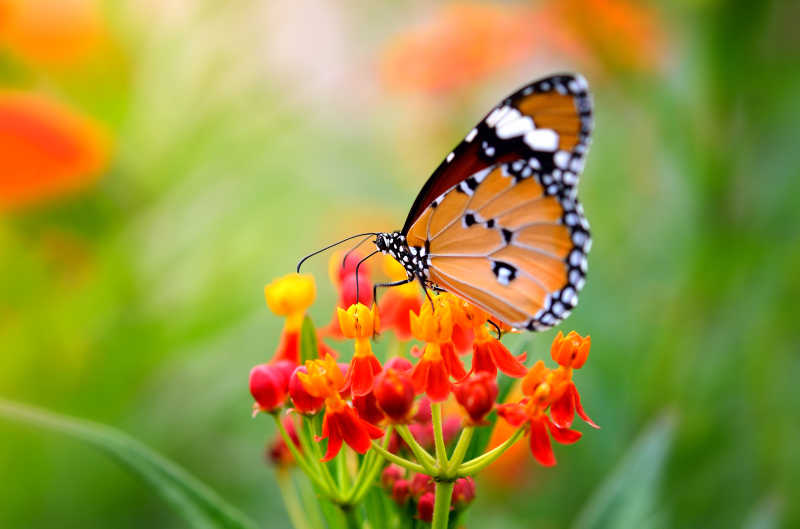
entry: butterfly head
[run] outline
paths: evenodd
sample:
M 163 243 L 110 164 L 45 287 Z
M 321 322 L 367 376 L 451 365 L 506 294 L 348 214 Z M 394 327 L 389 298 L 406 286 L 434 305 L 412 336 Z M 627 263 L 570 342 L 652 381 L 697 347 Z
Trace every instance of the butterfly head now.
M 409 246 L 405 236 L 400 232 L 393 232 L 391 233 L 379 233 L 376 238 L 375 243 L 378 250 L 385 254 L 389 255 L 403 265 L 410 278 L 422 277 L 427 280 L 428 274 L 429 260 L 427 257 L 427 250 L 423 247 Z

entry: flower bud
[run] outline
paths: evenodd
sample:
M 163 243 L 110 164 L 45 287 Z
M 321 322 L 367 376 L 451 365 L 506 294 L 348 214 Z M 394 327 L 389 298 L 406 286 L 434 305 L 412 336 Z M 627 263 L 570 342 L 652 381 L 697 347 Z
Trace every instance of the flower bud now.
M 250 391 L 255 401 L 253 408 L 255 414 L 261 411 L 266 412 L 270 412 L 282 406 L 285 400 L 287 388 L 288 384 L 284 369 L 276 364 L 262 364 L 254 367 L 250 373 Z
M 313 276 L 302 274 L 290 274 L 276 279 L 264 288 L 266 302 L 272 312 L 281 316 L 289 316 L 293 314 L 304 312 L 313 302 L 316 294 L 316 289 Z
M 306 389 L 298 376 L 298 373 L 308 374 L 306 366 L 300 366 L 295 369 L 290 378 L 288 389 L 294 407 L 297 412 L 308 415 L 313 415 L 319 412 L 322 408 L 324 403 L 324 399 L 320 397 L 316 397 L 310 394 Z
M 429 398 L 425 395 L 423 395 L 418 402 L 417 409 L 414 416 L 414 421 L 421 424 L 426 424 L 431 423 L 432 419 L 431 408 L 431 402 Z
M 392 499 L 397 505 L 401 506 L 405 505 L 410 497 L 410 484 L 407 480 L 403 479 L 399 479 L 394 482 L 391 488 L 391 495 Z
M 574 331 L 571 331 L 565 338 L 560 330 L 552 343 L 551 350 L 551 357 L 561 366 L 577 369 L 583 366 L 588 356 L 591 344 L 591 336 L 582 337 Z
M 414 403 L 415 393 L 413 384 L 408 371 L 401 371 L 391 368 L 387 368 L 377 377 L 373 391 L 378 403 L 385 414 L 392 420 L 396 422 L 406 422 Z
M 469 505 L 474 500 L 476 491 L 475 483 L 472 477 L 467 477 L 463 478 L 460 478 L 455 482 L 452 495 L 452 506 L 456 509 L 462 509 Z
M 498 393 L 498 387 L 494 377 L 490 374 L 486 372 L 480 372 L 459 384 L 455 385 L 454 392 L 457 402 L 461 405 L 468 415 L 470 424 L 481 424 L 488 413 L 493 409 Z
M 421 496 L 418 502 L 418 508 L 417 517 L 424 522 L 431 523 L 433 519 L 433 515 L 435 499 L 435 496 L 433 492 L 427 492 Z
M 394 369 L 398 371 L 408 371 L 413 368 L 413 364 L 407 359 L 403 357 L 399 356 L 395 356 L 388 360 L 384 365 L 385 369 Z
M 352 402 L 354 407 L 357 411 L 360 418 L 374 425 L 378 425 L 385 417 L 379 406 L 374 393 L 372 392 L 359 396 L 353 396 Z
M 435 484 L 430 476 L 418 473 L 413 476 L 410 486 L 411 495 L 418 498 L 426 493 L 435 491 Z
M 382 471 L 381 478 L 381 483 L 383 487 L 387 489 L 391 489 L 396 481 L 402 479 L 405 473 L 402 467 L 395 464 L 390 464 Z

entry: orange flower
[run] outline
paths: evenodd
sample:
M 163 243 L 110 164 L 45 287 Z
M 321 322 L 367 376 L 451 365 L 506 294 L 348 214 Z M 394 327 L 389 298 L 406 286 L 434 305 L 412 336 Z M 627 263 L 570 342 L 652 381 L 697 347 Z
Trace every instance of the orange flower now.
M 665 37 L 657 11 L 640 2 L 628 0 L 551 0 L 542 10 L 550 12 L 567 30 L 572 32 L 576 40 L 583 42 L 585 47 L 612 67 L 644 71 L 652 71 L 662 63 L 665 55 Z
M 0 210 L 19 207 L 89 187 L 107 167 L 109 160 L 109 141 L 96 123 L 41 95 L 0 90 Z
M 370 339 L 378 330 L 379 326 L 377 309 L 373 304 L 372 311 L 362 304 L 358 303 L 349 307 L 346 311 L 340 308 L 336 308 L 342 334 L 346 337 L 355 339 L 355 352 L 348 369 L 346 377 L 345 387 L 350 387 L 353 397 L 362 397 L 371 392 L 374 385 L 375 376 L 381 372 L 381 365 L 371 349 Z
M 433 308 L 429 302 L 422 305 L 419 315 L 411 314 L 411 329 L 415 338 L 427 342 L 421 357 L 411 375 L 417 392 L 425 392 L 432 401 L 444 401 L 451 391 L 450 375 L 459 380 L 468 375 L 456 354 L 454 345 L 451 341 L 453 328 L 453 315 L 449 301 L 442 296 L 435 296 L 433 304 Z
M 433 13 L 429 21 L 395 38 L 384 51 L 380 66 L 382 80 L 390 89 L 404 91 L 421 91 L 438 94 L 471 84 L 498 71 L 517 65 L 530 57 L 535 50 L 540 37 L 536 30 L 535 10 L 526 6 L 496 6 L 480 3 L 461 2 L 441 7 Z
M 561 365 L 555 370 L 548 369 L 540 359 L 526 374 L 522 380 L 521 387 L 522 393 L 525 397 L 519 402 L 504 404 L 498 407 L 498 414 L 510 424 L 518 427 L 528 422 L 530 429 L 530 449 L 535 459 L 544 466 L 551 466 L 556 463 L 550 442 L 550 435 L 557 442 L 564 444 L 573 443 L 581 437 L 581 433 L 570 429 L 576 411 L 581 418 L 594 428 L 599 428 L 584 412 L 577 389 L 572 381 L 573 366 L 582 366 L 588 354 L 590 340 L 572 332 L 565 337 L 560 332 L 554 340 L 551 354 Z
M 516 359 L 511 353 L 501 342 L 490 334 L 487 328 L 488 313 L 462 300 L 451 302 L 454 309 L 455 321 L 464 328 L 471 329 L 474 335 L 472 344 L 473 354 L 471 373 L 487 372 L 492 376 L 496 376 L 498 369 L 509 376 L 514 377 L 521 377 L 525 375 L 527 370 L 523 364 L 526 358 L 525 352 Z
M 314 439 L 317 440 L 328 439 L 327 451 L 321 461 L 328 461 L 335 457 L 340 450 L 343 441 L 347 443 L 352 449 L 361 454 L 366 453 L 371 446 L 371 439 L 381 438 L 385 432 L 379 428 L 362 419 L 355 410 L 336 394 L 337 399 L 326 399 L 326 410 L 322 427 L 322 435 Z
M 99 48 L 106 36 L 106 29 L 99 0 L 0 0 L 0 44 L 9 47 L 14 53 L 31 62 L 50 65 L 64 65 L 71 64 L 86 58 Z

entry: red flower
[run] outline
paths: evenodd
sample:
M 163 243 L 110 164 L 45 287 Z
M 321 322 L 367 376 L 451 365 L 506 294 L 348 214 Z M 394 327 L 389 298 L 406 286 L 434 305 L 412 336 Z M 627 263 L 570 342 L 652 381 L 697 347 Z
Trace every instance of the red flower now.
M 300 366 L 295 369 L 290 378 L 288 389 L 295 410 L 302 414 L 313 415 L 317 413 L 322 409 L 324 402 L 324 398 L 314 396 L 309 393 L 304 386 L 297 373 L 308 374 L 306 366 Z
M 291 363 L 286 361 L 269 364 L 262 364 L 254 367 L 250 373 L 250 391 L 255 401 L 253 408 L 255 416 L 259 411 L 270 412 L 282 406 L 286 399 L 290 374 L 294 367 Z
M 387 367 L 376 379 L 374 390 L 374 394 L 381 409 L 393 422 L 400 423 L 408 422 L 408 417 L 413 407 L 415 395 L 414 385 L 408 372 L 389 367 L 387 362 Z
M 600 428 L 586 413 L 583 408 L 580 401 L 580 396 L 574 383 L 569 381 L 561 397 L 556 400 L 551 404 L 550 411 L 553 422 L 558 426 L 567 428 L 571 426 L 573 421 L 575 412 L 588 424 L 594 428 Z
M 410 497 L 410 483 L 405 479 L 399 479 L 394 482 L 391 488 L 391 495 L 392 499 L 396 504 L 400 506 L 404 506 Z
M 411 336 L 410 321 L 410 314 L 418 314 L 421 306 L 422 301 L 417 289 L 417 285 L 410 284 L 391 288 L 381 297 L 379 304 L 379 310 L 383 326 L 386 330 L 393 330 L 398 339 L 404 341 L 408 340 Z M 408 286 L 413 287 L 413 292 L 409 292 Z
M 472 371 L 476 373 L 480 372 L 484 372 L 488 373 L 492 376 L 496 376 L 498 369 L 507 375 L 513 377 L 521 377 L 526 374 L 527 368 L 521 363 L 525 361 L 526 353 L 521 354 L 519 357 L 515 358 L 505 346 L 498 340 L 488 335 L 488 331 L 483 327 L 476 330 L 479 335 L 475 340 L 473 344 L 473 352 Z
M 467 413 L 469 417 L 468 423 L 475 425 L 484 424 L 484 419 L 489 412 L 493 409 L 498 393 L 498 387 L 494 376 L 486 372 L 481 372 L 476 375 L 455 386 L 454 390 L 454 394 L 458 403 L 462 406 Z
M 425 494 L 434 492 L 435 488 L 435 484 L 431 476 L 419 473 L 413 476 L 410 487 L 411 494 L 416 498 L 418 498 Z
M 314 438 L 318 441 L 328 439 L 327 451 L 321 461 L 325 462 L 331 460 L 339 453 L 343 441 L 349 445 L 352 449 L 361 454 L 365 454 L 371 448 L 371 439 L 382 438 L 384 431 L 361 418 L 355 410 L 340 399 L 337 403 L 332 397 L 326 400 L 326 411 L 323 421 L 321 436 Z
M 109 139 L 96 123 L 66 107 L 41 95 L 20 92 L 0 91 L 0 210 L 22 207 L 90 187 L 108 167 L 110 152 Z M 0 4 L 0 35 L 3 34 L 3 12 Z
M 374 393 L 372 392 L 361 396 L 354 396 L 352 402 L 360 417 L 372 424 L 377 426 L 383 421 L 385 417 L 384 413 L 379 406 Z
M 345 309 L 355 304 L 360 303 L 368 307 L 372 305 L 372 284 L 367 263 L 362 263 L 356 276 L 355 270 L 359 262 L 364 256 L 357 252 L 350 253 L 344 261 L 341 252 L 335 252 L 329 262 L 329 273 L 331 281 L 336 287 L 339 294 L 338 298 L 337 309 Z M 332 321 L 321 331 L 325 335 L 337 339 L 345 338 L 340 327 L 340 321 L 335 311 Z
M 390 464 L 382 471 L 381 478 L 381 483 L 384 488 L 391 489 L 396 481 L 402 479 L 405 474 L 404 468 L 394 464 Z
M 452 506 L 456 509 L 462 509 L 469 505 L 474 500 L 476 493 L 476 488 L 474 480 L 471 476 L 464 478 L 460 478 L 455 482 L 452 494 Z
M 435 500 L 435 496 L 434 492 L 427 492 L 422 495 L 418 501 L 417 517 L 422 521 L 427 523 L 431 523 L 433 518 L 433 513 Z

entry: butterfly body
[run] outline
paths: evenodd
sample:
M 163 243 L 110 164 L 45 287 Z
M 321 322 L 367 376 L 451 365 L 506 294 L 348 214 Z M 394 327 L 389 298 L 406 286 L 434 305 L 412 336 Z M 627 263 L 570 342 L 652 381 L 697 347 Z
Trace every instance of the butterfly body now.
M 402 231 L 378 234 L 375 243 L 378 250 L 393 257 L 405 267 L 409 280 L 449 291 L 486 310 L 498 320 L 520 329 L 540 330 L 552 327 L 568 316 L 577 303 L 577 295 L 584 285 L 591 239 L 588 224 L 577 196 L 577 187 L 589 141 L 592 123 L 591 103 L 586 82 L 581 76 L 567 74 L 549 77 L 526 85 L 496 105 L 443 161 L 423 187 L 411 209 Z

